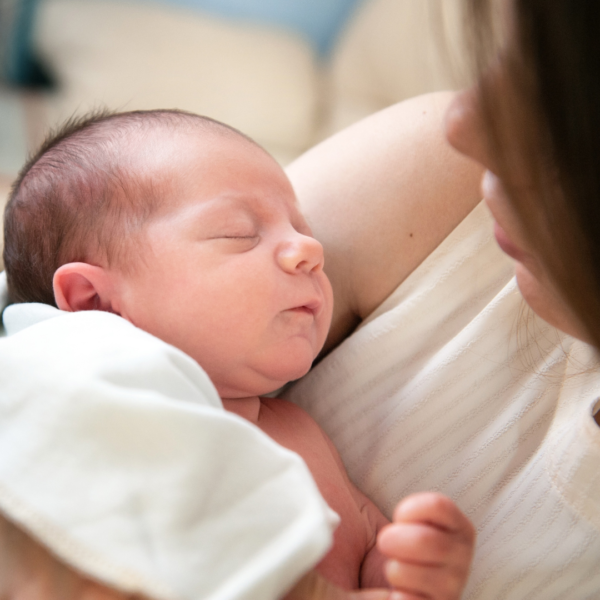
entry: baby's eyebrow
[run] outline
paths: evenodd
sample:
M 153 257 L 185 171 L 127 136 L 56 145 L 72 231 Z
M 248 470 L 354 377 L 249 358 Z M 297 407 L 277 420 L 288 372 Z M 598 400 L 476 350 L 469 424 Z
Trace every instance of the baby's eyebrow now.
M 255 211 L 244 202 L 234 197 L 228 196 L 216 196 L 196 203 L 191 203 L 183 212 L 187 218 L 206 217 L 207 214 L 225 212 L 244 212 L 252 216 Z
M 196 223 L 200 220 L 205 219 L 240 216 L 248 218 L 255 224 L 267 220 L 275 214 L 272 202 L 267 202 L 259 195 L 248 193 L 228 190 L 196 203 L 192 202 L 190 206 L 185 209 L 182 217 Z M 278 210 L 284 210 L 293 226 L 299 230 L 307 228 L 307 223 L 301 211 L 297 201 L 291 202 L 282 197 L 278 202 Z
M 237 215 L 235 216 L 243 215 L 248 217 L 253 221 L 257 220 L 259 214 L 254 207 L 250 206 L 248 203 L 236 198 L 226 197 L 219 197 L 210 202 L 205 210 L 210 214 L 211 213 L 217 215 Z
M 192 232 L 204 232 L 208 234 L 213 232 L 217 229 L 227 227 L 256 227 L 261 221 L 261 216 L 247 203 L 235 198 L 219 196 L 195 203 L 174 215 L 175 219 Z

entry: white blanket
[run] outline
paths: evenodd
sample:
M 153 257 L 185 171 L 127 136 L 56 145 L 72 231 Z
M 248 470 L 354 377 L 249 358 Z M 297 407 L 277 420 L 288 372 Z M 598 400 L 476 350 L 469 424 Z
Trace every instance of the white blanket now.
M 274 599 L 280 597 L 303 573 L 316 564 L 329 547 L 337 517 L 324 503 L 302 459 L 274 443 L 254 426 L 224 411 L 216 391 L 202 369 L 188 356 L 116 316 L 102 312 L 66 313 L 40 304 L 10 305 L 3 314 L 8 336 L 0 340 L 0 510 L 72 566 L 123 591 L 141 593 L 157 599 Z

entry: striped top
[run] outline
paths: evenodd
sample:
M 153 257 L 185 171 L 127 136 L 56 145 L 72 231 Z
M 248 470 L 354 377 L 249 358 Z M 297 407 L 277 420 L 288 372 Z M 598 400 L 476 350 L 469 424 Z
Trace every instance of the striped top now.
M 365 321 L 358 330 L 285 394 L 315 417 L 338 447 L 352 480 L 390 517 L 397 500 L 414 491 L 437 490 L 450 495 L 474 522 L 478 530 L 478 542 L 472 572 L 464 597 L 469 600 L 518 599 L 536 600 L 600 598 L 600 430 L 593 419 L 600 395 L 600 371 L 594 349 L 548 326 L 525 306 L 514 280 L 512 261 L 498 250 L 485 206 L 479 205 L 436 251 Z

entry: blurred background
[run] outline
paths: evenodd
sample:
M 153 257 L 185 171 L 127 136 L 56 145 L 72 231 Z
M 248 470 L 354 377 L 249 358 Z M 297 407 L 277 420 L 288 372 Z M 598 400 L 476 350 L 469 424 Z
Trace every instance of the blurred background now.
M 179 108 L 210 116 L 235 126 L 258 141 L 284 165 L 328 135 L 377 110 L 417 94 L 456 87 L 456 72 L 451 69 L 447 51 L 457 38 L 460 19 L 457 0 L 0 0 L 0 208 L 19 168 L 49 130 L 70 116 L 103 107 L 120 110 L 159 108 Z

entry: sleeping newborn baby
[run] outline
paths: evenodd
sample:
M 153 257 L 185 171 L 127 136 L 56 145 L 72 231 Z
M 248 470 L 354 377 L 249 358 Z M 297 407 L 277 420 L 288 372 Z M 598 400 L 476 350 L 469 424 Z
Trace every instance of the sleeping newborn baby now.
M 449 499 L 433 494 L 417 495 L 398 505 L 394 525 L 350 481 L 333 444 L 310 416 L 292 403 L 262 396 L 305 374 L 325 341 L 332 313 L 332 290 L 323 269 L 323 248 L 313 237 L 300 211 L 291 186 L 280 166 L 261 148 L 238 131 L 206 118 L 177 111 L 150 111 L 94 116 L 70 124 L 48 141 L 25 167 L 13 191 L 5 216 L 5 261 L 11 299 L 15 302 L 43 302 L 67 311 L 100 310 L 114 313 L 185 352 L 202 366 L 214 384 L 226 408 L 257 426 L 281 445 L 298 453 L 306 462 L 326 502 L 342 517 L 331 550 L 316 568 L 319 573 L 343 588 L 392 586 L 424 598 L 459 598 L 468 573 L 474 540 L 472 526 Z

